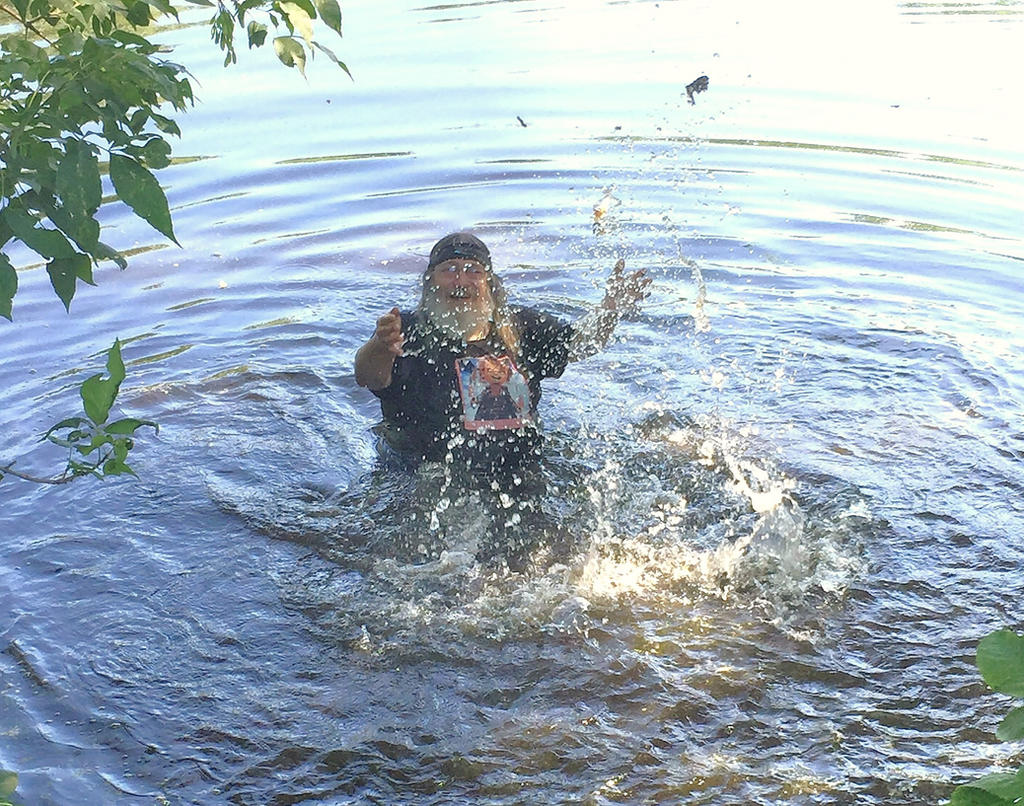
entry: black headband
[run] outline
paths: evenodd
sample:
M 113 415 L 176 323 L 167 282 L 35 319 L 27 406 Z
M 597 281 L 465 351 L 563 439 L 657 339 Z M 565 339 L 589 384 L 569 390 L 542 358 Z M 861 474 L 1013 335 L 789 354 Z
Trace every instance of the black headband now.
M 478 238 L 470 233 L 460 232 L 450 234 L 439 240 L 434 246 L 431 251 L 428 264 L 428 271 L 437 265 L 448 260 L 462 258 L 476 260 L 490 269 L 492 265 L 489 251 L 485 244 Z

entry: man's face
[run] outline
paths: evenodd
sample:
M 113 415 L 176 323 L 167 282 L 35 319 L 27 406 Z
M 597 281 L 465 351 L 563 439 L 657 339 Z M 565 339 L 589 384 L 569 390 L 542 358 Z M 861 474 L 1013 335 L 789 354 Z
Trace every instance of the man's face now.
M 464 258 L 458 258 L 442 262 L 434 267 L 431 274 L 434 296 L 440 307 L 454 312 L 473 311 L 490 311 L 494 304 L 488 281 L 486 266 L 478 261 Z

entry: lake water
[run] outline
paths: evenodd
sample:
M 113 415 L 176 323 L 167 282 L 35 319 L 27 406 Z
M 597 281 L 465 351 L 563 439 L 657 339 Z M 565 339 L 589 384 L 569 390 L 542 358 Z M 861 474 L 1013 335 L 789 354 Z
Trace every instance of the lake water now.
M 66 316 L 39 267 L 23 269 L 13 324 L 2 323 L 3 454 L 28 472 L 52 473 L 60 457 L 35 449 L 39 432 L 79 408 L 74 385 L 103 366 L 101 352 L 120 336 L 128 368 L 119 410 L 161 423 L 132 454 L 140 479 L 42 488 L 8 478 L 0 486 L 0 767 L 18 771 L 24 804 L 935 804 L 961 781 L 1018 764 L 1020 747 L 993 739 L 1010 700 L 987 692 L 972 663 L 977 639 L 999 626 L 1024 627 L 1024 176 L 1023 3 L 748 3 L 501 0 L 432 6 L 381 0 L 345 5 L 345 37 L 336 47 L 356 81 L 319 58 L 304 79 L 259 51 L 226 71 L 201 25 L 162 34 L 195 76 L 200 104 L 182 120 L 181 162 L 163 170 L 181 250 L 114 205 L 104 206 L 105 240 L 133 252 L 127 272 L 103 267 Z M 557 562 L 540 545 L 527 571 L 497 574 L 474 558 L 485 533 L 472 498 L 436 493 L 436 468 L 411 479 L 375 471 L 375 400 L 352 380 L 351 359 L 383 310 L 414 304 L 426 253 L 439 235 L 463 227 L 486 239 L 514 299 L 573 319 L 593 304 L 616 257 L 651 271 L 653 295 L 607 350 L 546 383 L 542 411 L 559 490 L 545 503 L 577 547 Z M 689 104 L 684 87 L 703 74 L 710 85 Z

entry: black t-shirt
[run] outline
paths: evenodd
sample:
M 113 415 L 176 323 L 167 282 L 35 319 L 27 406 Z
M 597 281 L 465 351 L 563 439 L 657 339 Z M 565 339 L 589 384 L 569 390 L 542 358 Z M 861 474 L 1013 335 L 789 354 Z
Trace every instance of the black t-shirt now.
M 482 468 L 513 465 L 515 460 L 535 453 L 541 441 L 537 428 L 537 408 L 541 395 L 541 379 L 561 376 L 567 364 L 572 328 L 554 317 L 530 308 L 512 307 L 511 314 L 519 332 L 520 354 L 513 357 L 495 333 L 482 341 L 467 343 L 422 325 L 414 313 L 402 312 L 403 330 L 406 336 L 404 355 L 395 359 L 390 386 L 373 392 L 380 399 L 383 418 L 383 434 L 390 445 L 401 452 L 432 461 L 444 458 L 448 452 Z

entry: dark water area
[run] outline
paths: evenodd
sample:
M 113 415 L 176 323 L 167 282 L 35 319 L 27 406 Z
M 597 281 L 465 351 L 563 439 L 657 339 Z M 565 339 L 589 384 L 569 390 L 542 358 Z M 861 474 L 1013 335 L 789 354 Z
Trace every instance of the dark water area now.
M 128 369 L 119 413 L 160 422 L 132 455 L 140 479 L 44 488 L 6 479 L 0 486 L 0 767 L 17 771 L 24 804 L 938 804 L 963 780 L 1020 765 L 1020 747 L 993 738 L 1009 700 L 987 692 L 972 662 L 978 639 L 1001 625 L 1024 629 L 1024 330 L 1024 159 L 1019 72 L 1024 3 L 759 7 L 676 2 L 554 3 L 519 1 L 431 6 L 385 2 L 347 7 L 340 53 L 356 81 L 317 61 L 305 81 L 259 53 L 224 71 L 201 25 L 162 34 L 196 76 L 199 105 L 183 119 L 178 162 L 162 172 L 182 249 L 167 244 L 115 204 L 103 207 L 104 240 L 133 251 L 127 272 L 103 267 L 65 315 L 42 270 L 23 257 L 14 323 L 3 323 L 1 458 L 42 475 L 61 458 L 36 448 L 39 433 L 77 409 L 76 384 L 102 367 L 102 351 L 120 336 Z M 605 351 L 546 383 L 541 407 L 550 462 L 545 510 L 560 539 L 543 535 L 522 571 L 500 572 L 477 556 L 490 535 L 478 496 L 447 483 L 438 465 L 405 475 L 382 471 L 375 448 L 376 401 L 352 379 L 352 358 L 384 310 L 414 305 L 426 251 L 443 232 L 470 227 L 486 240 L 514 301 L 575 319 L 600 299 L 602 282 L 618 256 L 654 277 L 651 298 Z M 684 87 L 703 74 L 710 85 L 689 104 Z

